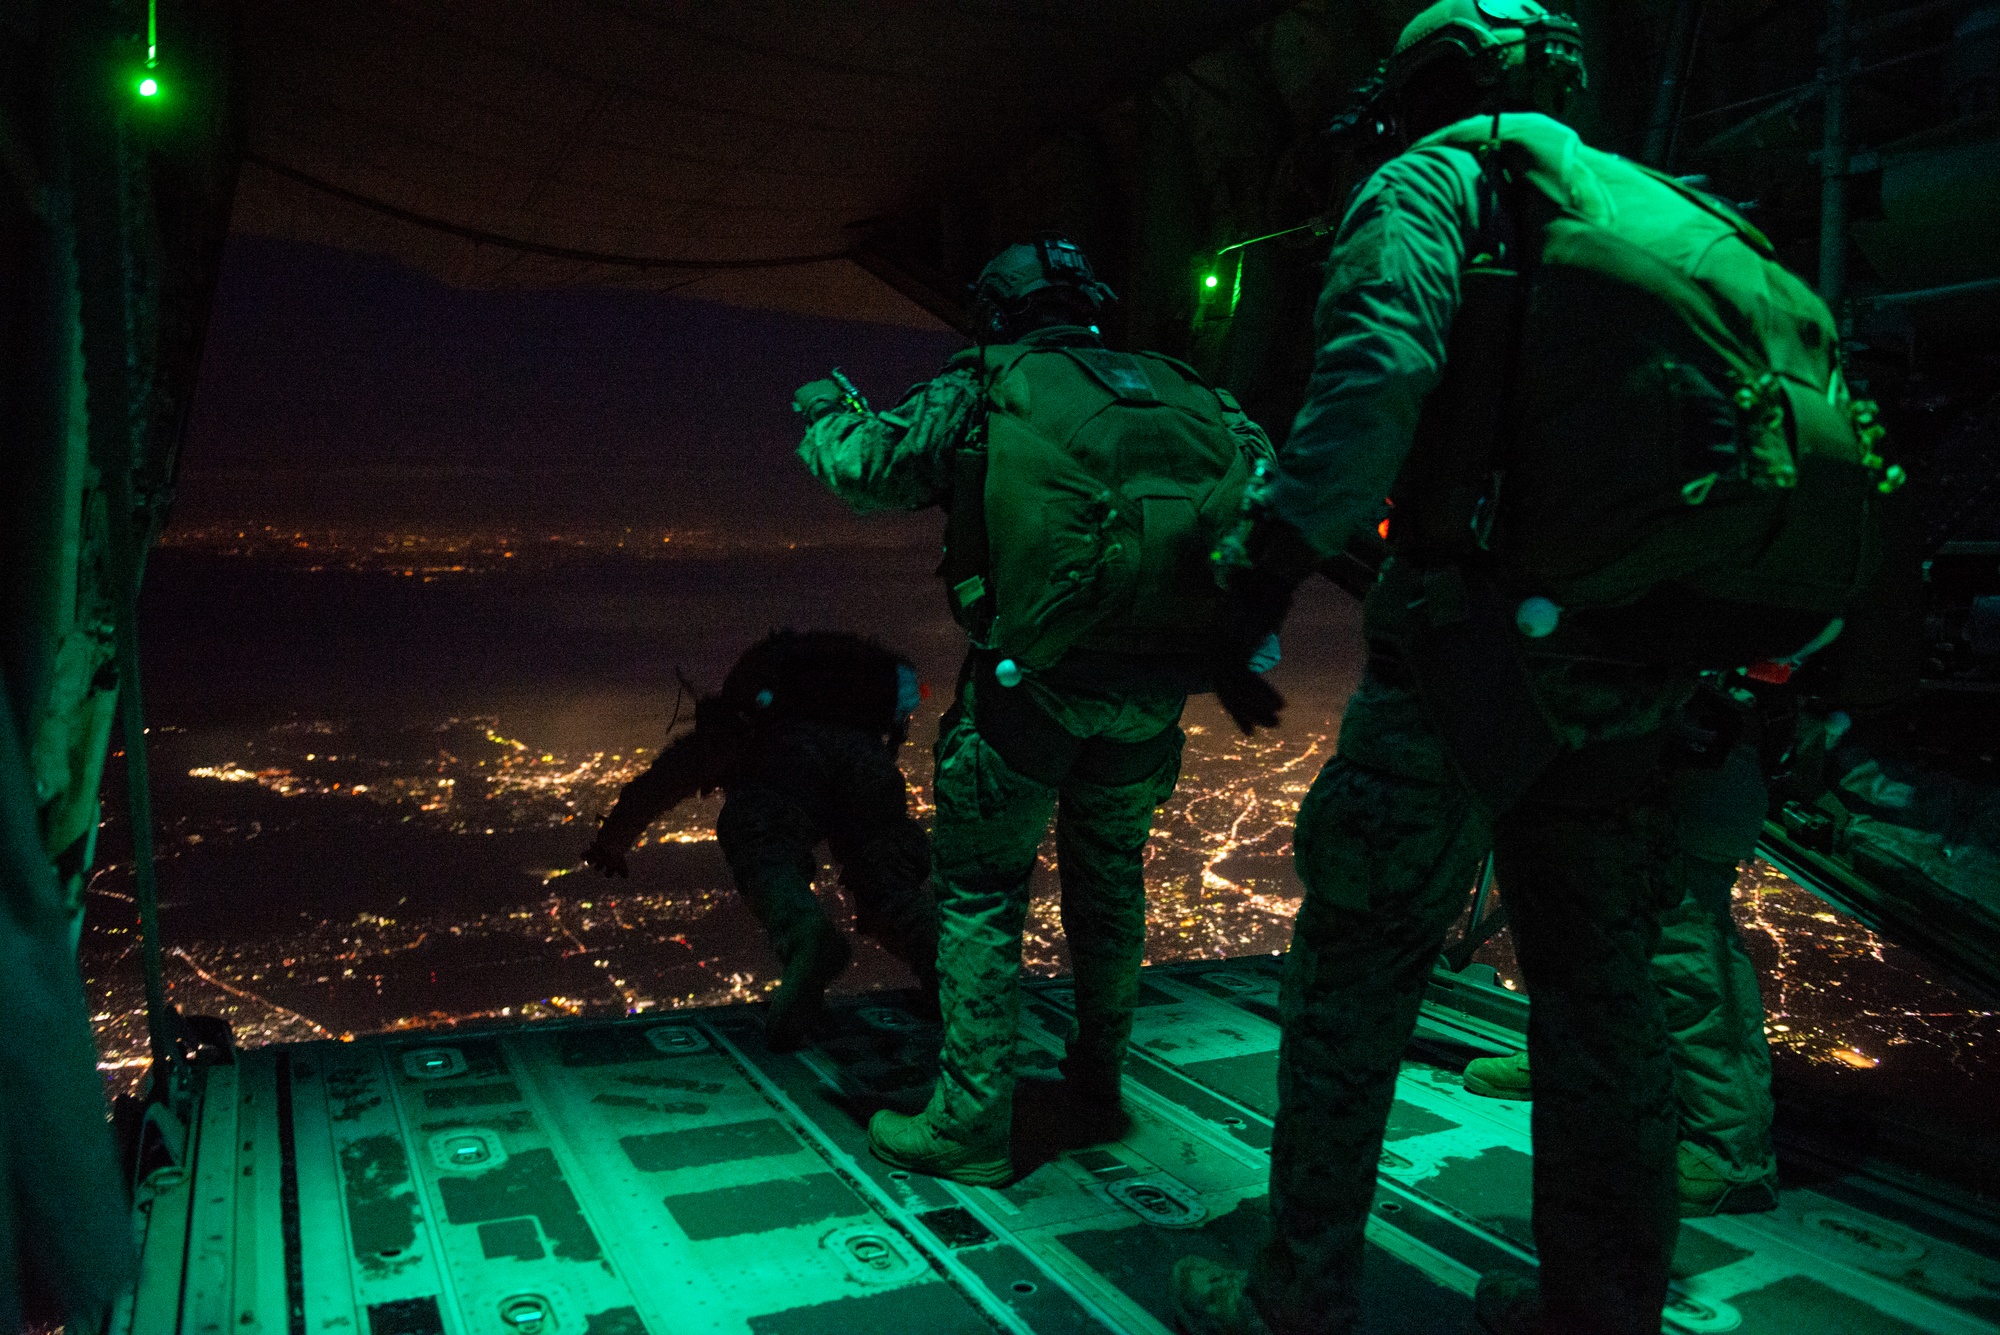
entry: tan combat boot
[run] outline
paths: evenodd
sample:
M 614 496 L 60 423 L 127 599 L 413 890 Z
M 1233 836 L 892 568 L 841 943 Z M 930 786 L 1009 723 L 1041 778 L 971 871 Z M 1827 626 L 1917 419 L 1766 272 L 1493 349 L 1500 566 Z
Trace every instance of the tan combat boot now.
M 1185 1335 L 1273 1335 L 1246 1292 L 1247 1273 L 1201 1257 L 1185 1257 L 1176 1264 L 1171 1277 L 1170 1295 L 1178 1329 Z
M 1491 1335 L 1544 1335 L 1539 1287 L 1536 1278 L 1515 1271 L 1500 1270 L 1484 1273 L 1477 1282 L 1474 1298 L 1474 1318 L 1481 1329 Z
M 1706 1217 L 1714 1215 L 1770 1212 L 1778 1207 L 1778 1179 L 1775 1170 L 1748 1182 L 1729 1178 L 1719 1157 L 1701 1146 L 1684 1141 L 1678 1146 L 1677 1163 L 1679 1213 L 1682 1218 Z
M 896 1167 L 977 1186 L 1003 1186 L 1014 1178 L 1010 1147 L 1004 1142 L 996 1146 L 965 1145 L 944 1134 L 927 1113 L 909 1116 L 886 1109 L 876 1112 L 869 1124 L 870 1147 L 876 1157 Z
M 1528 1054 L 1524 1051 L 1509 1055 L 1471 1060 L 1464 1069 L 1464 1088 L 1470 1093 L 1485 1097 L 1518 1101 L 1531 1100 L 1532 1094 Z

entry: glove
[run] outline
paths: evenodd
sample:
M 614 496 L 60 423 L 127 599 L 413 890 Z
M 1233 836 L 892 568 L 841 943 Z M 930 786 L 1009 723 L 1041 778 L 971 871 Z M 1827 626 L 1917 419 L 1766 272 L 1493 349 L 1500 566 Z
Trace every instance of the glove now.
M 842 407 L 844 396 L 840 386 L 830 379 L 821 378 L 803 385 L 794 393 L 793 410 L 813 422 Z
M 1282 694 L 1242 664 L 1232 668 L 1219 665 L 1211 669 L 1212 688 L 1219 701 L 1244 735 L 1254 735 L 1258 728 L 1276 728 L 1280 721 L 1280 712 L 1287 703 Z
M 1222 612 L 1220 630 L 1209 664 L 1209 677 L 1214 694 L 1244 735 L 1251 735 L 1259 728 L 1276 728 L 1285 698 L 1259 674 L 1275 660 L 1270 646 L 1290 607 L 1296 583 L 1270 571 L 1251 567 L 1234 570 Z
M 626 857 L 626 846 L 606 840 L 600 832 L 599 838 L 581 855 L 582 864 L 598 868 L 607 878 L 615 877 L 629 878 L 629 868 Z

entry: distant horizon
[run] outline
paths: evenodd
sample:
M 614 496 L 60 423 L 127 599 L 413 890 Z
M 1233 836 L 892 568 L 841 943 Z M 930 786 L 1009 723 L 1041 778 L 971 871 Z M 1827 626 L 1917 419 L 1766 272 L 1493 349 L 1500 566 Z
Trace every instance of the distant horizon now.
M 163 531 L 157 544 L 162 549 L 304 563 L 318 555 L 343 559 L 346 569 L 392 568 L 397 562 L 387 559 L 405 548 L 415 557 L 457 552 L 489 559 L 502 555 L 527 561 L 588 555 L 647 559 L 711 559 L 731 555 L 768 555 L 787 550 L 835 548 L 893 549 L 936 546 L 942 531 L 942 516 L 840 516 L 838 521 L 805 529 L 783 516 L 734 517 L 693 524 L 620 523 L 597 515 L 536 517 L 531 523 L 430 516 L 417 521 L 395 516 L 358 517 L 348 520 L 304 516 L 288 522 L 257 518 L 178 515 Z

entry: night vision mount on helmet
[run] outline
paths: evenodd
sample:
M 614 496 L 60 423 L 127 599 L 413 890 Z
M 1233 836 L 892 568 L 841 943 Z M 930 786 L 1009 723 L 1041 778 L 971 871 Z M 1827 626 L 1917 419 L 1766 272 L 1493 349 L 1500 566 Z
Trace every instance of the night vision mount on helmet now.
M 1034 304 L 1058 292 L 1073 297 L 1082 311 L 1094 312 L 1118 298 L 1109 286 L 1098 279 L 1082 250 L 1065 236 L 1051 233 L 1007 247 L 984 268 L 970 290 L 971 312 L 982 341 L 1003 340 L 1022 331 L 1014 327 Z
M 1412 138 L 1439 127 L 1405 125 L 1407 92 L 1446 75 L 1475 89 L 1485 105 L 1462 108 L 1455 116 L 1510 110 L 1536 110 L 1558 116 L 1569 96 L 1587 85 L 1580 31 L 1574 19 L 1551 12 L 1532 0 L 1440 0 L 1417 15 L 1403 30 L 1392 53 L 1356 92 L 1354 102 L 1328 129 L 1335 137 Z

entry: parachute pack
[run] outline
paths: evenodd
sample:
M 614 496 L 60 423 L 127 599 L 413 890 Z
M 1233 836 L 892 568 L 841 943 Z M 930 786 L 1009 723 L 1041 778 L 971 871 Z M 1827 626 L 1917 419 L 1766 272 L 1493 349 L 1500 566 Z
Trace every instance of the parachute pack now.
M 1221 603 L 1207 558 L 1219 533 L 1235 520 L 1251 469 L 1241 440 L 1225 423 L 1226 398 L 1185 365 L 1159 354 L 1114 352 L 1092 345 L 1013 345 L 971 349 L 952 362 L 980 373 L 988 398 L 983 438 L 959 449 L 942 575 L 953 613 L 977 646 L 1013 660 L 1024 672 L 1049 667 L 1073 649 L 1144 655 L 1189 655 L 1200 651 Z
M 729 672 L 717 694 L 698 703 L 698 722 L 722 731 L 778 720 L 800 719 L 847 725 L 869 733 L 899 735 L 907 714 L 899 698 L 899 686 L 905 675 L 914 682 L 914 669 L 899 655 L 870 639 L 843 632 L 777 630 L 745 651 Z M 706 708 L 713 719 L 704 719 L 699 711 Z
M 1448 361 L 1497 369 L 1448 376 L 1427 408 L 1398 487 L 1396 524 L 1412 523 L 1433 560 L 1476 560 L 1519 594 L 1539 595 L 1625 637 L 1659 633 L 1649 652 L 1677 652 L 1721 667 L 1798 648 L 1853 602 L 1881 567 L 1880 507 L 1901 479 L 1876 453 L 1872 406 L 1849 399 L 1838 370 L 1838 331 L 1823 301 L 1777 262 L 1769 242 L 1731 207 L 1676 180 L 1583 144 L 1570 129 L 1539 115 L 1461 121 L 1415 146 L 1449 145 L 1482 155 L 1518 242 L 1510 265 L 1486 250 L 1472 257 Z M 1463 425 L 1483 409 L 1497 415 L 1483 447 Z M 1647 616 L 1616 615 L 1643 605 Z

